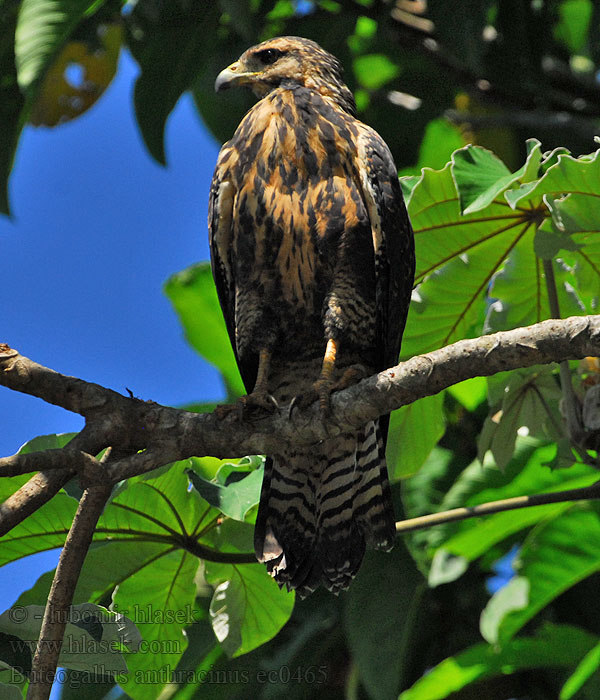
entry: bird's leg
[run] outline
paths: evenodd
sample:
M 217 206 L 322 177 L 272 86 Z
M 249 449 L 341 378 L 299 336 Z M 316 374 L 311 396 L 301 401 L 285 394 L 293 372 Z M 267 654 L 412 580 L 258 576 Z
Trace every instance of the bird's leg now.
M 325 414 L 329 413 L 330 407 L 330 396 L 334 388 L 333 374 L 334 372 L 338 348 L 338 345 L 334 339 L 329 339 L 327 344 L 320 375 L 314 385 L 315 390 L 319 401 L 319 406 L 321 413 Z
M 264 348 L 259 351 L 259 358 L 256 382 L 251 393 L 240 398 L 240 402 L 244 409 L 258 407 L 271 412 L 279 407 L 276 400 L 268 390 L 269 368 L 270 368 L 271 352 Z
M 271 354 L 267 349 L 261 349 L 259 353 L 259 358 L 257 374 L 257 378 L 252 392 L 245 396 L 240 397 L 235 404 L 228 404 L 218 405 L 215 410 L 217 417 L 222 420 L 232 413 L 236 413 L 239 419 L 243 419 L 245 412 L 249 409 L 260 408 L 271 413 L 278 408 L 278 404 L 276 400 L 268 391 L 268 383 Z
M 329 339 L 327 345 L 319 377 L 314 383 L 309 391 L 292 399 L 289 408 L 290 417 L 294 408 L 304 408 L 318 399 L 321 413 L 325 416 L 330 412 L 330 398 L 332 393 L 347 388 L 369 375 L 367 368 L 361 364 L 355 364 L 344 368 L 343 373 L 338 379 L 334 379 L 334 374 L 339 344 L 334 339 Z
M 326 348 L 319 377 L 308 391 L 300 395 L 295 396 L 292 400 L 289 407 L 290 417 L 294 408 L 304 408 L 312 404 L 315 400 L 319 400 L 319 407 L 322 415 L 328 415 L 330 408 L 330 395 L 337 388 L 333 378 L 335 368 L 338 349 L 338 343 L 333 339 L 328 339 Z

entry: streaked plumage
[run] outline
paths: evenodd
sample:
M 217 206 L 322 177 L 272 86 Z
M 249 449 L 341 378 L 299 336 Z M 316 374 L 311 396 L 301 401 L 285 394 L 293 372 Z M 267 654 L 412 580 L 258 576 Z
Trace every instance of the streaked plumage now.
M 281 405 L 317 390 L 324 412 L 329 393 L 356 370 L 367 375 L 396 364 L 415 272 L 413 239 L 392 156 L 379 134 L 356 119 L 353 96 L 342 82 L 339 62 L 312 41 L 295 37 L 278 37 L 250 49 L 217 77 L 216 89 L 247 84 L 261 100 L 246 114 L 231 140 L 221 149 L 210 193 L 209 226 L 213 271 L 223 312 L 250 403 L 268 405 L 269 394 Z M 391 549 L 395 532 L 385 460 L 388 417 L 353 432 L 304 449 L 282 446 L 281 452 L 267 459 L 255 535 L 256 554 L 277 581 L 306 595 L 320 584 L 335 592 L 345 589 L 358 569 L 366 546 Z

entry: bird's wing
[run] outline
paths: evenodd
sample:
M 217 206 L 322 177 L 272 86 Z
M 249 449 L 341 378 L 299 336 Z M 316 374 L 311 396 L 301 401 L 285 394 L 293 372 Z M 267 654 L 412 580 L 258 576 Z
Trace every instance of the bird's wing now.
M 251 391 L 255 377 L 250 370 L 241 363 L 236 344 L 235 289 L 233 258 L 233 210 L 236 191 L 228 172 L 227 161 L 221 155 L 226 152 L 224 147 L 217 163 L 210 188 L 208 214 L 209 242 L 211 253 L 211 265 L 218 296 L 232 347 L 247 391 Z
M 361 124 L 357 141 L 358 165 L 362 192 L 371 225 L 375 258 L 376 290 L 376 324 L 379 353 L 379 370 L 394 366 L 397 362 L 413 286 L 415 262 L 413 233 L 402 194 L 395 165 L 391 153 L 382 138 L 371 127 Z

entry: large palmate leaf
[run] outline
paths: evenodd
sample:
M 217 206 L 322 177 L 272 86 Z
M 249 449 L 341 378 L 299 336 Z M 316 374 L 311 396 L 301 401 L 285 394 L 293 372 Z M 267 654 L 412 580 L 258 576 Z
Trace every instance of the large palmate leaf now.
M 177 664 L 187 646 L 187 639 L 184 634 L 184 628 L 193 622 L 192 612 L 196 593 L 194 579 L 198 566 L 197 558 L 183 551 L 173 551 L 148 565 L 121 583 L 112 598 L 113 610 L 127 614 L 134 619 L 142 637 L 140 648 L 136 653 L 128 654 L 126 658 L 130 673 L 125 681 L 122 677 L 118 682 L 134 700 L 154 700 L 169 681 L 170 672 Z M 159 678 L 160 682 L 148 683 L 139 683 L 146 673 L 148 678 Z
M 139 642 L 139 634 L 134 624 L 128 619 L 97 605 L 85 603 L 71 606 L 59 660 L 61 666 L 96 674 L 113 676 L 128 671 L 122 653 L 129 647 L 136 647 Z M 44 605 L 30 605 L 9 610 L 0 615 L 0 634 L 13 636 L 29 648 L 29 653 L 33 656 L 44 616 Z
M 522 587 L 526 581 L 526 595 L 518 609 L 496 605 L 496 596 L 510 597 L 510 589 L 496 593 L 482 613 L 481 624 L 482 634 L 491 642 L 506 643 L 535 615 L 559 595 L 583 579 L 600 570 L 600 522 L 596 508 L 580 504 L 573 506 L 559 517 L 543 522 L 530 533 L 524 543 L 515 566 L 519 575 L 507 585 Z
M 0 566 L 10 562 L 35 553 L 61 547 L 70 528 L 77 508 L 77 501 L 62 491 L 3 536 L 0 551 Z M 72 438 L 74 434 L 40 436 L 30 441 L 19 450 L 19 454 L 30 453 L 46 449 L 58 449 L 64 447 Z M 0 501 L 4 501 L 29 480 L 30 474 L 14 477 L 0 479 Z
M 253 507 L 257 505 L 259 501 L 263 474 L 261 457 L 243 459 L 244 464 L 223 463 L 212 480 L 206 479 L 196 472 L 191 470 L 188 473 L 191 482 L 194 487 L 206 501 L 226 515 L 236 520 L 244 521 Z M 249 469 L 251 462 L 257 463 L 262 468 Z
M 530 368 L 513 372 L 507 382 L 505 377 L 490 381 L 490 404 L 493 387 L 498 385 L 501 403 L 492 405 L 493 414 L 487 418 L 479 438 L 479 458 L 482 462 L 485 454 L 490 449 L 498 467 L 504 469 L 512 457 L 518 430 L 526 425 L 530 435 L 538 437 L 549 437 L 557 440 L 565 436 L 558 405 L 561 394 L 559 386 L 549 367 L 544 366 Z
M 551 470 L 547 465 L 551 460 L 556 449 L 554 445 L 542 445 L 528 438 L 519 438 L 515 456 L 504 472 L 500 472 L 491 456 L 486 457 L 482 466 L 478 460 L 462 472 L 441 502 L 439 509 L 445 510 L 460 506 L 472 506 L 481 503 L 530 494 L 551 492 L 588 486 L 597 481 L 597 473 L 591 466 L 576 464 L 568 470 Z M 495 545 L 515 534 L 536 524 L 558 516 L 570 507 L 570 503 L 558 503 L 498 513 L 478 519 L 469 519 L 461 523 L 432 531 L 428 538 L 430 545 L 438 547 L 434 559 L 447 560 L 448 555 L 471 561 L 485 554 Z
M 344 620 L 348 642 L 361 682 L 374 700 L 384 700 L 396 696 L 399 689 L 406 683 L 404 679 L 410 668 L 411 640 L 418 622 L 418 608 L 424 582 L 402 543 L 398 543 L 391 553 L 368 552 L 361 568 L 344 601 Z M 387 605 L 381 605 L 382 600 L 388 601 Z
M 594 647 L 597 640 L 593 635 L 581 629 L 565 625 L 552 625 L 548 624 L 534 636 L 513 640 L 499 651 L 489 644 L 478 644 L 446 659 L 429 671 L 410 688 L 400 695 L 399 700 L 441 700 L 450 696 L 470 684 L 495 676 L 516 673 L 525 669 L 548 668 L 571 668 Z
M 165 291 L 176 311 L 184 328 L 186 336 L 191 345 L 209 362 L 218 368 L 224 378 L 229 396 L 234 397 L 244 393 L 244 389 L 223 318 L 209 264 L 205 263 L 193 266 L 171 277 L 165 285 Z
M 482 330 L 482 311 L 487 303 L 490 307 L 484 330 L 501 330 L 542 320 L 550 315 L 544 265 L 536 253 L 536 235 L 540 227 L 551 237 L 546 221 L 551 219 L 556 230 L 573 240 L 566 258 L 573 263 L 553 266 L 561 312 L 565 315 L 586 313 L 586 304 L 574 290 L 574 274 L 586 280 L 586 298 L 597 299 L 600 244 L 594 233 L 599 226 L 593 213 L 598 206 L 598 155 L 576 159 L 564 154 L 542 158 L 539 141 L 528 142 L 527 162 L 513 174 L 493 155 L 483 148 L 470 146 L 455 152 L 451 161 L 440 171 L 425 169 L 420 180 L 412 187 L 408 207 L 415 232 L 417 267 L 417 291 L 411 309 L 403 346 L 403 356 L 424 352 L 444 345 L 466 335 L 479 334 Z M 556 252 L 561 249 L 557 233 Z M 596 289 L 591 284 L 595 274 Z
M 395 481 L 416 473 L 423 464 L 431 451 L 443 434 L 445 427 L 445 420 L 443 410 L 443 394 L 438 394 L 421 400 L 395 411 L 391 414 L 388 440 L 386 454 L 390 480 Z
M 408 204 L 415 235 L 417 266 L 417 297 L 412 303 L 403 346 L 403 356 L 425 352 L 469 335 L 480 334 L 482 325 L 482 314 L 490 283 L 495 273 L 502 268 L 506 259 L 521 240 L 528 241 L 533 257 L 534 210 L 512 210 L 504 198 L 504 191 L 531 177 L 531 170 L 539 160 L 539 145 L 535 144 L 530 150 L 527 162 L 517 174 L 508 176 L 506 168 L 494 157 L 475 157 L 481 177 L 485 182 L 484 190 L 477 189 L 474 174 L 463 166 L 468 154 L 489 153 L 483 149 L 468 147 L 455 153 L 452 162 L 440 171 L 425 169 L 420 180 L 413 189 Z M 461 215 L 461 198 L 473 209 L 478 209 Z
M 206 578 L 215 588 L 210 607 L 211 622 L 217 638 L 228 655 L 234 657 L 244 654 L 261 645 L 273 637 L 289 619 L 294 605 L 294 594 L 279 588 L 274 580 L 267 575 L 263 566 L 256 564 L 239 566 L 210 562 L 206 563 Z
M 19 85 L 26 92 L 31 91 L 48 69 L 54 57 L 78 24 L 87 14 L 95 12 L 104 4 L 104 0 L 23 0 L 20 7 L 15 39 L 15 51 Z
M 20 115 L 24 105 L 24 98 L 18 86 L 14 52 L 14 40 L 19 5 L 5 0 L 0 3 L 0 73 L 2 77 L 0 84 L 0 123 L 3 127 L 0 131 L 0 213 L 9 214 L 10 210 L 8 199 L 7 184 L 10 171 L 12 167 L 18 140 L 23 124 Z

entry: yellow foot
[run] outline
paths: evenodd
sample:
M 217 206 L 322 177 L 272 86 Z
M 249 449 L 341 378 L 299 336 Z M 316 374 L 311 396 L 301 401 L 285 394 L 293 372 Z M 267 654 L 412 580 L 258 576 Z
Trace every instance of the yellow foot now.
M 337 380 L 327 377 L 320 377 L 306 393 L 297 396 L 293 398 L 290 404 L 289 411 L 290 417 L 294 408 L 306 408 L 318 399 L 319 405 L 319 409 L 322 415 L 326 416 L 330 413 L 331 407 L 331 393 L 342 390 L 356 383 L 362 379 L 368 376 L 368 371 L 363 365 L 357 364 L 345 368 L 341 377 Z

